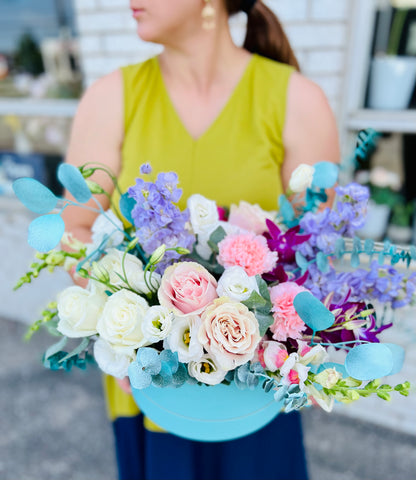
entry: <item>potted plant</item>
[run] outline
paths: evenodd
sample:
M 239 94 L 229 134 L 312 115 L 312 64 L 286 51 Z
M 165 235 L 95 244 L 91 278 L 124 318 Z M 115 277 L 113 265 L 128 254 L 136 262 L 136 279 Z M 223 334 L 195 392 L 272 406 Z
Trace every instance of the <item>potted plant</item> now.
M 415 84 L 416 78 L 416 56 L 399 55 L 399 46 L 403 30 L 409 10 L 416 7 L 416 0 L 391 0 L 391 6 L 386 10 L 380 12 L 375 45 L 375 55 L 371 63 L 368 106 L 375 109 L 402 110 L 408 107 Z M 385 37 L 387 41 L 387 48 L 383 45 Z M 390 32 L 386 38 L 385 34 L 386 28 Z
M 392 243 L 401 244 L 406 244 L 411 241 L 412 233 L 412 229 L 411 225 L 414 212 L 414 206 L 412 202 L 406 203 L 403 197 L 400 202 L 396 203 L 393 208 L 390 223 L 387 230 L 387 237 Z
M 390 171 L 381 166 L 377 166 L 369 171 L 361 171 L 356 177 L 357 182 L 368 186 L 370 191 L 370 199 L 368 203 L 365 226 L 357 232 L 361 238 L 370 238 L 377 241 L 381 241 L 385 236 L 392 210 L 401 198 L 398 192 L 400 188 L 401 182 L 398 174 Z

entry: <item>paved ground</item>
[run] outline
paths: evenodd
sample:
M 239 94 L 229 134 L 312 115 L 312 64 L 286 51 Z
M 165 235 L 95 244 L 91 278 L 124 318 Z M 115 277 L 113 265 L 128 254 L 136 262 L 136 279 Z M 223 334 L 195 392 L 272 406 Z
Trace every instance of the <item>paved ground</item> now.
M 5 480 L 115 480 L 116 476 L 111 431 L 106 419 L 99 372 L 92 367 L 87 372 L 75 371 L 71 373 L 46 371 L 39 363 L 41 353 L 50 343 L 50 337 L 45 333 L 38 333 L 28 345 L 21 342 L 26 326 L 19 322 L 0 319 L 1 337 L 0 360 L 0 378 L 2 387 L 0 391 L 0 479 Z M 305 437 L 311 480 L 393 480 L 413 478 L 416 467 L 416 437 L 333 413 L 329 415 L 316 408 L 303 412 Z

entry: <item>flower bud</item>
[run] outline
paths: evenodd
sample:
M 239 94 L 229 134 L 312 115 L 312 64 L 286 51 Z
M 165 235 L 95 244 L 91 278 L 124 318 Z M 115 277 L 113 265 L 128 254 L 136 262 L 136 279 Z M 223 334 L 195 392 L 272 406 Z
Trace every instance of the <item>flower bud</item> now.
M 110 278 L 109 274 L 106 269 L 102 267 L 99 263 L 93 261 L 92 266 L 92 270 L 96 278 L 101 282 L 107 284 L 110 282 Z
M 166 250 L 166 246 L 167 245 L 163 244 L 157 248 L 153 253 L 150 258 L 149 263 L 153 265 L 154 265 L 160 262 L 163 258 L 165 254 Z
M 85 179 L 90 177 L 95 171 L 95 169 L 93 168 L 85 168 L 81 167 L 80 170 L 81 173 L 84 178 Z
M 101 194 L 105 193 L 105 191 L 98 183 L 88 180 L 86 180 L 87 185 L 91 193 L 96 194 Z
M 175 251 L 180 255 L 186 255 L 190 253 L 191 252 L 187 249 L 183 247 L 178 247 L 174 249 L 176 250 Z

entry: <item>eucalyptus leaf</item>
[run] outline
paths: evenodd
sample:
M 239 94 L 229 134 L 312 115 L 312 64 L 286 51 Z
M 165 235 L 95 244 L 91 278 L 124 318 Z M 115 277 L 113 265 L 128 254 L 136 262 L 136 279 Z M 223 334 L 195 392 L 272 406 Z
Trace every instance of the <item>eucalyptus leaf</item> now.
M 19 200 L 30 210 L 39 214 L 44 214 L 48 213 L 56 207 L 58 199 L 48 188 L 33 178 L 19 178 L 13 182 L 13 190 Z
M 323 273 L 327 273 L 329 269 L 329 265 L 328 258 L 323 252 L 318 252 L 316 258 L 316 263 L 319 270 Z
M 77 356 L 84 351 L 88 346 L 90 341 L 89 337 L 84 337 L 86 338 L 83 338 L 79 345 L 75 348 L 63 358 L 58 362 L 61 363 L 67 360 L 72 357 Z
M 40 252 L 45 253 L 50 251 L 58 245 L 65 231 L 65 224 L 60 215 L 56 214 L 46 214 L 48 215 L 41 216 L 35 219 L 30 223 L 28 233 L 28 242 L 31 247 Z
M 207 243 L 208 243 L 208 245 L 214 253 L 218 254 L 219 250 L 218 247 L 218 243 L 219 243 L 226 237 L 226 233 L 223 227 L 219 226 L 214 232 L 212 232 Z
M 332 188 L 335 184 L 338 178 L 339 168 L 336 164 L 329 162 L 324 161 L 314 164 L 314 173 L 312 182 L 312 186 L 324 189 Z
M 44 356 L 45 360 L 62 350 L 62 349 L 66 344 L 68 340 L 67 336 L 63 336 L 59 341 L 51 346 L 45 351 Z
M 305 324 L 309 326 L 314 331 L 322 331 L 332 326 L 335 320 L 334 314 L 328 310 L 322 302 L 321 302 L 308 291 L 304 291 L 297 294 L 294 299 L 293 304 L 296 311 Z
M 259 293 L 254 290 L 253 290 L 250 296 L 247 300 L 240 302 L 243 303 L 247 308 L 252 309 L 259 308 L 268 306 L 270 303 L 270 307 L 271 305 L 272 304 L 262 297 Z
M 291 223 L 295 218 L 295 212 L 292 205 L 285 195 L 281 195 L 279 198 L 279 212 L 281 216 L 282 216 L 285 223 Z
M 61 183 L 73 196 L 78 202 L 83 203 L 87 202 L 91 199 L 92 195 L 90 190 L 84 178 L 79 169 L 72 165 L 64 163 L 59 166 L 57 173 L 58 178 Z
M 127 221 L 133 225 L 134 225 L 134 220 L 132 217 L 132 211 L 136 204 L 137 203 L 135 199 L 129 196 L 128 192 L 125 192 L 120 198 L 119 202 L 119 206 L 121 214 L 125 217 Z
M 262 279 L 260 275 L 256 275 L 256 280 L 259 290 L 260 294 L 265 300 L 271 304 L 270 293 L 266 282 Z
M 255 311 L 254 313 L 258 321 L 259 327 L 260 336 L 264 336 L 269 327 L 273 324 L 274 320 L 272 315 L 269 313 L 265 313 L 261 311 Z

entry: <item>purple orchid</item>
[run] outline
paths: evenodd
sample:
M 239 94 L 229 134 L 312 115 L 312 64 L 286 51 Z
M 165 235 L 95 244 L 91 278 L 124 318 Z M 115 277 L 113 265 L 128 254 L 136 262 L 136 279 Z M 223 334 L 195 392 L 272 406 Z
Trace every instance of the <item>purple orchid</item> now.
M 310 236 L 309 234 L 305 235 L 299 235 L 300 226 L 296 226 L 288 229 L 284 234 L 275 223 L 268 219 L 267 218 L 266 224 L 269 231 L 263 234 L 267 241 L 268 246 L 271 251 L 278 252 L 279 263 L 293 263 L 295 260 L 295 247 L 309 240 Z

